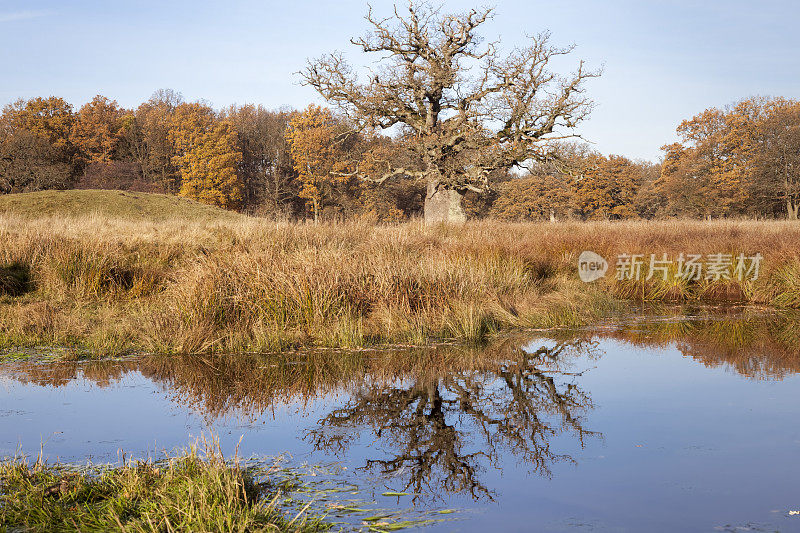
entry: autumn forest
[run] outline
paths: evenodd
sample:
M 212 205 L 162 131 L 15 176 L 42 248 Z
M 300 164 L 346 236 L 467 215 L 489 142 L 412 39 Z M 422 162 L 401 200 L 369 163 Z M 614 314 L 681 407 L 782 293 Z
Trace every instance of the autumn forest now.
M 293 220 L 338 220 L 355 218 L 383 222 L 401 221 L 421 214 L 426 185 L 408 174 L 378 184 L 383 165 L 412 168 L 418 163 L 404 133 L 389 135 L 359 131 L 345 117 L 313 104 L 301 111 L 287 109 L 271 110 L 259 105 L 233 105 L 219 111 L 202 102 L 186 102 L 173 90 L 159 90 L 135 109 L 123 109 L 115 101 L 101 95 L 77 109 L 59 97 L 23 99 L 5 107 L 0 118 L 0 193 L 12 193 L 49 189 L 114 189 L 175 194 L 229 209 Z M 486 194 L 465 193 L 464 208 L 469 217 L 515 220 L 748 217 L 797 219 L 800 202 L 800 103 L 789 99 L 752 97 L 721 108 L 708 109 L 682 122 L 677 131 L 680 141 L 663 147 L 663 161 L 653 162 L 597 153 L 588 143 L 572 141 L 560 143 L 558 160 L 536 162 L 508 172 L 496 172 Z

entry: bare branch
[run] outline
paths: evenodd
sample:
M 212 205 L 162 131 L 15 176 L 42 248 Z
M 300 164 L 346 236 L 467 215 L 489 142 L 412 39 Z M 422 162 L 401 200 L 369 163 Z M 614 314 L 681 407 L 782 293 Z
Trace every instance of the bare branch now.
M 571 54 L 575 46 L 559 47 L 550 44 L 550 35 L 546 32 L 533 36 L 529 45 L 501 57 L 497 43 L 481 46 L 478 30 L 492 15 L 492 9 L 476 9 L 460 14 L 445 14 L 426 3 L 411 0 L 406 14 L 395 8 L 392 17 L 378 18 L 370 7 L 366 18 L 372 29 L 368 35 L 350 40 L 364 52 L 380 54 L 379 68 L 365 79 L 360 79 L 339 54 L 332 54 L 310 62 L 301 74 L 304 82 L 313 87 L 325 98 L 350 116 L 357 116 L 363 127 L 386 128 L 402 125 L 414 132 L 414 144 L 424 163 L 424 170 L 392 169 L 372 180 L 380 183 L 394 176 L 425 174 L 422 178 L 441 187 L 459 190 L 483 191 L 488 190 L 490 173 L 520 165 L 529 160 L 546 160 L 555 156 L 550 144 L 560 140 L 578 137 L 573 129 L 589 115 L 593 104 L 584 94 L 584 82 L 601 74 L 587 69 L 581 61 L 573 74 L 562 78 L 549 69 L 554 58 Z

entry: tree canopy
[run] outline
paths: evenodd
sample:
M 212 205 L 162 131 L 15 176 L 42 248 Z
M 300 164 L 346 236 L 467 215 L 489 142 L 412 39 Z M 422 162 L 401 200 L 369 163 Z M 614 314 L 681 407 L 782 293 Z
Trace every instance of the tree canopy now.
M 482 43 L 478 30 L 492 15 L 492 9 L 474 9 L 462 14 L 446 14 L 428 4 L 412 1 L 403 14 L 396 7 L 393 16 L 381 19 L 370 10 L 366 18 L 372 28 L 369 35 L 350 41 L 367 54 L 377 54 L 379 66 L 364 80 L 339 54 L 330 54 L 309 62 L 302 74 L 304 81 L 363 128 L 400 128 L 407 131 L 411 149 L 417 153 L 421 164 L 413 168 L 388 166 L 379 178 L 361 177 L 383 181 L 398 175 L 412 176 L 432 185 L 432 193 L 440 189 L 483 192 L 489 188 L 491 175 L 531 161 L 545 161 L 557 155 L 557 141 L 576 136 L 574 129 L 589 114 L 592 104 L 584 92 L 585 81 L 600 74 L 586 69 L 581 60 L 573 73 L 562 77 L 552 70 L 554 59 L 571 53 L 574 48 L 551 45 L 548 32 L 533 36 L 527 46 L 502 54 L 497 43 Z

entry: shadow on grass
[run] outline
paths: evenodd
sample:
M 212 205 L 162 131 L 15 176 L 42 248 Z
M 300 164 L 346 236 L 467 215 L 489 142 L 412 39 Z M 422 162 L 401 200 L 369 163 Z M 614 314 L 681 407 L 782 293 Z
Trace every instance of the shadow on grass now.
M 30 273 L 30 267 L 22 263 L 17 262 L 9 264 L 0 265 L 0 296 L 5 295 L 14 297 L 22 295 L 33 290 Z

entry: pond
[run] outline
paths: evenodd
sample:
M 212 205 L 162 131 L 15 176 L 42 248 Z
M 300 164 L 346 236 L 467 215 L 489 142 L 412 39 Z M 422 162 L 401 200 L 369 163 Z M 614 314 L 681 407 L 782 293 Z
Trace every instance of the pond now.
M 683 309 L 657 314 L 638 314 L 590 329 L 528 332 L 500 339 L 486 347 L 442 346 L 371 351 L 270 355 L 156 357 L 75 363 L 0 363 L 0 457 L 20 451 L 70 462 L 116 462 L 122 449 L 127 455 L 144 456 L 186 445 L 200 435 L 218 435 L 224 452 L 245 456 L 286 455 L 286 465 L 323 467 L 340 482 L 355 483 L 363 500 L 374 509 L 400 509 L 418 513 L 457 510 L 426 526 L 435 531 L 723 531 L 800 531 L 800 398 L 800 333 L 795 316 L 750 309 Z M 355 529 L 363 524 L 358 515 L 347 520 Z

